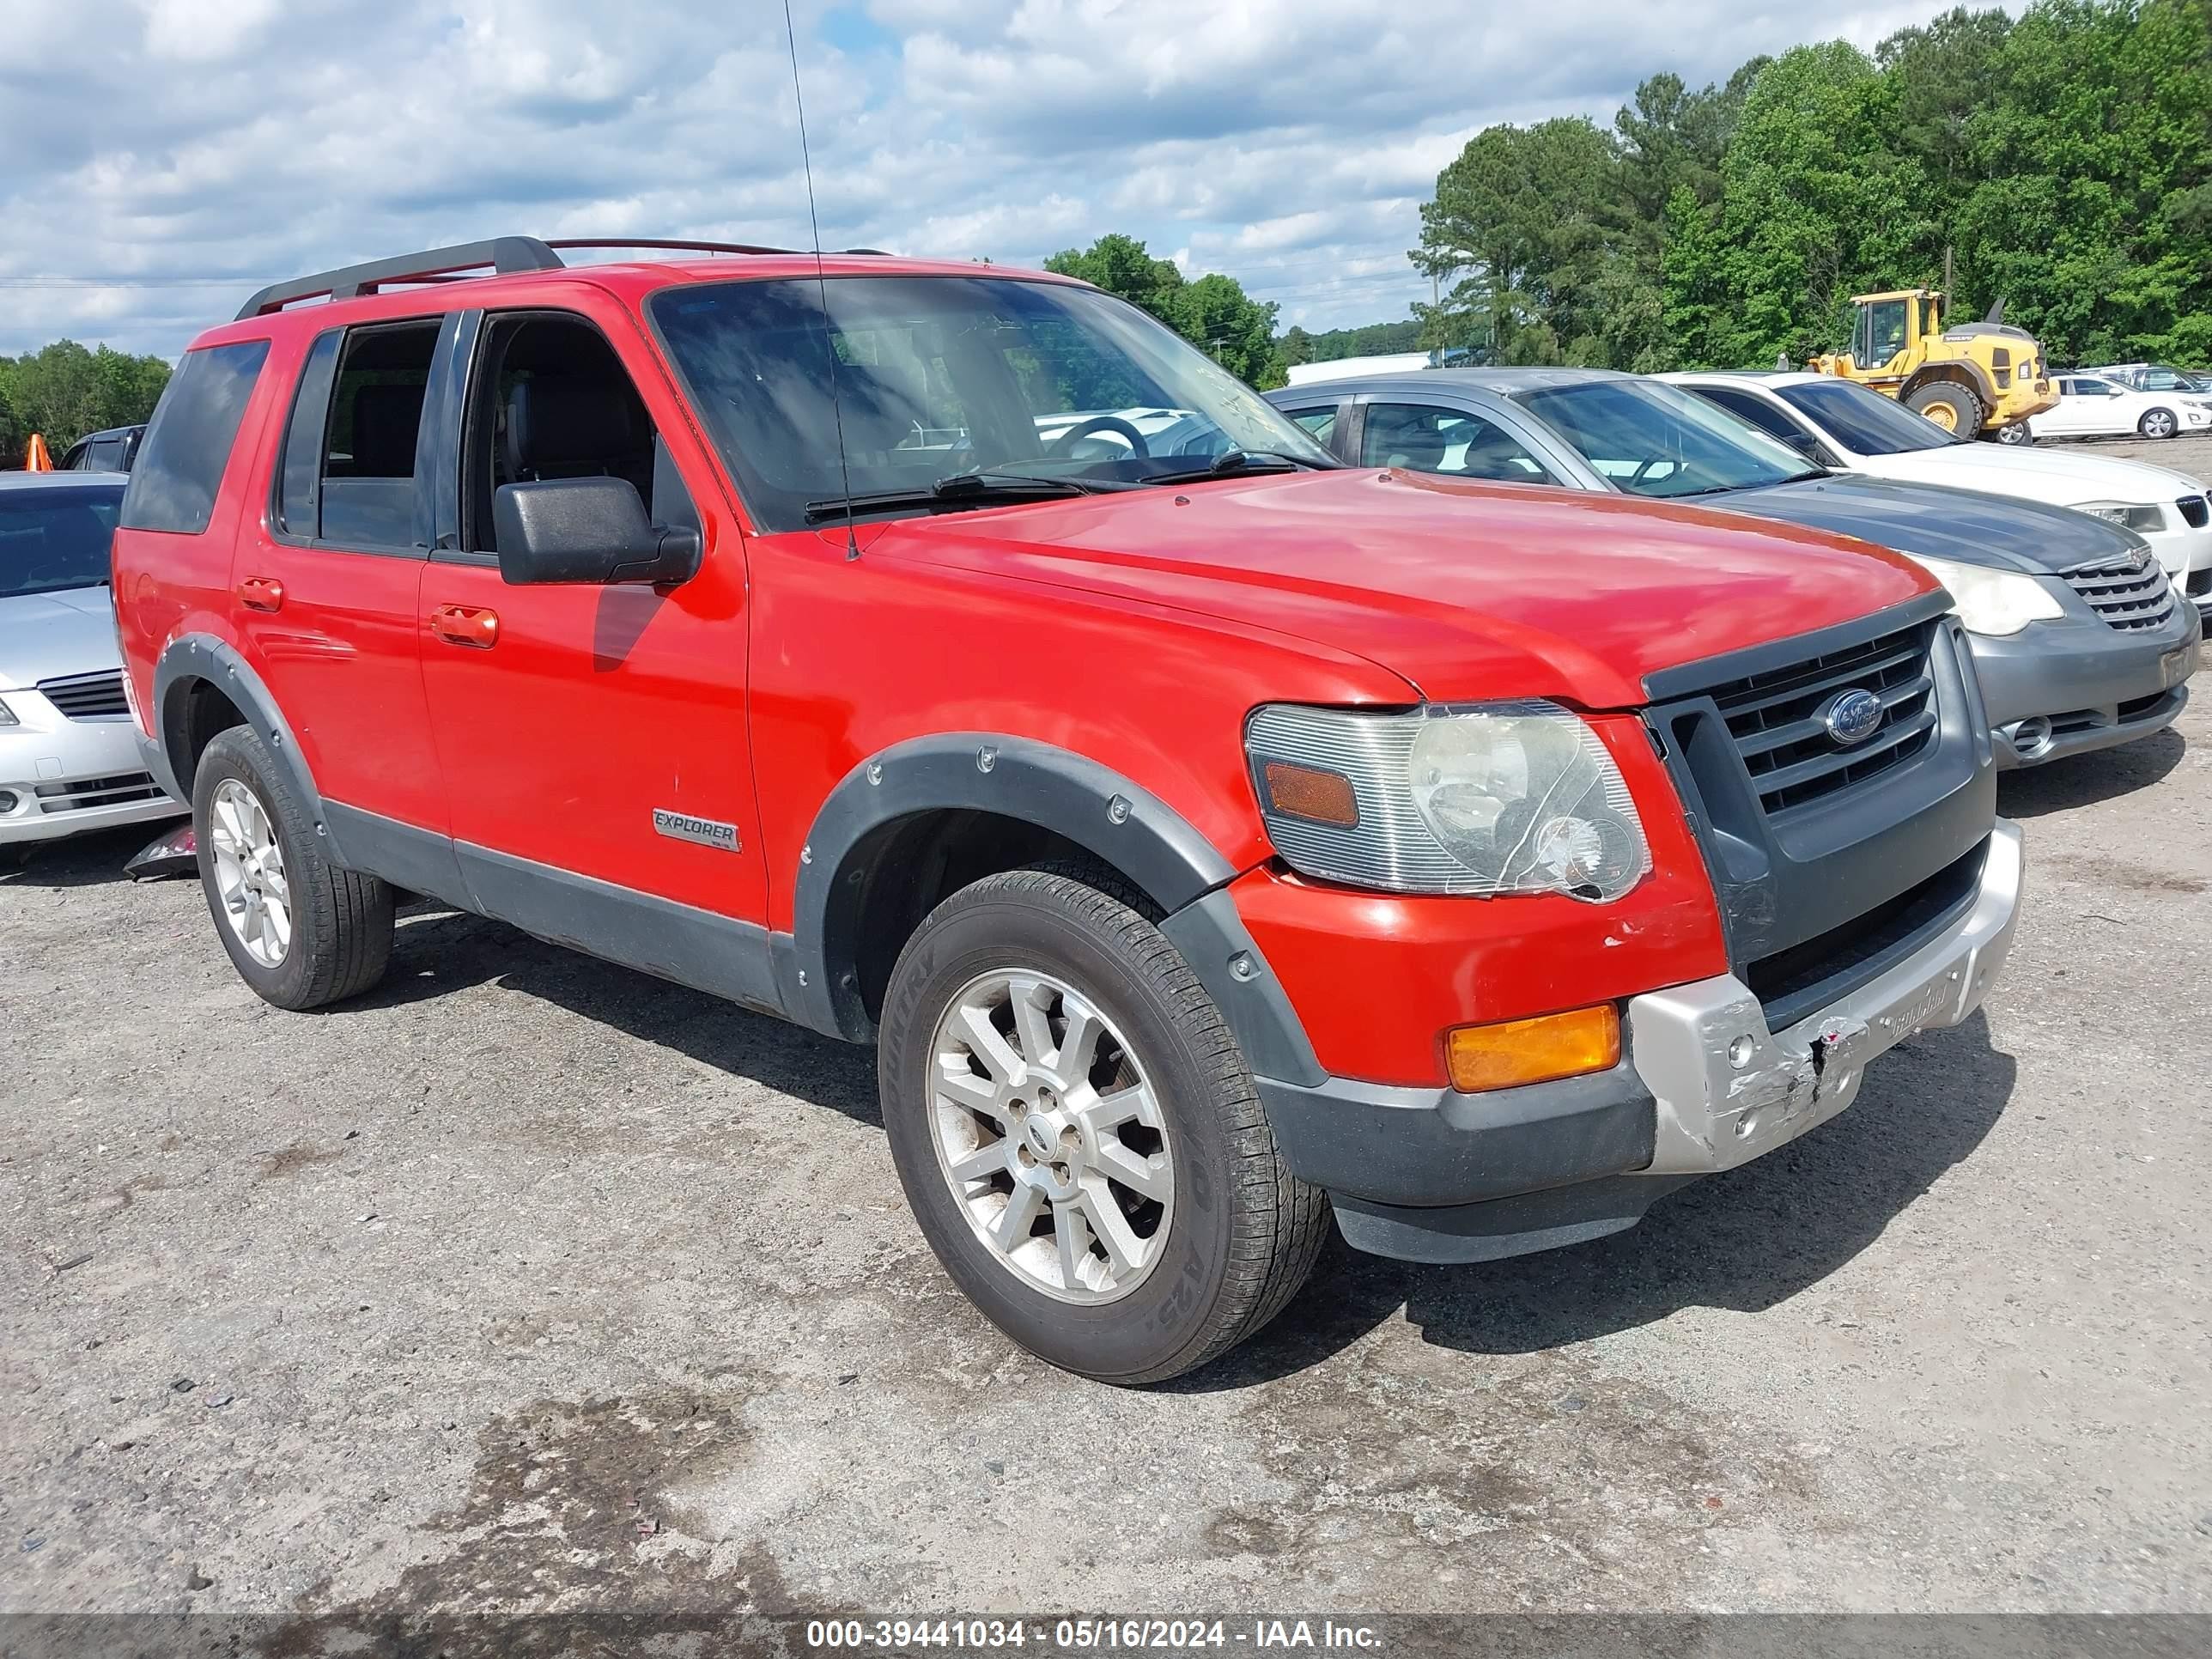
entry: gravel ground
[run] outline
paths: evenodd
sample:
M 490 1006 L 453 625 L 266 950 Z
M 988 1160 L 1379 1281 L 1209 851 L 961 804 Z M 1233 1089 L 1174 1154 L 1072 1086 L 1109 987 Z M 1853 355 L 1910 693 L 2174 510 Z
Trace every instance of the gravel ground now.
M 68 845 L 0 879 L 0 997 L 7 1127 L 0 1167 L 0 1610 L 254 1610 L 311 1621 L 517 1607 L 863 1606 L 880 1609 L 1956 1609 L 2212 1611 L 2212 1203 L 2201 1034 L 2212 1025 L 2212 697 L 2155 739 L 2004 781 L 2002 805 L 2030 835 L 2031 897 L 2006 979 L 1984 1015 L 1888 1056 L 1850 1112 L 1786 1150 L 1671 1198 L 1628 1235 L 1517 1262 L 1435 1270 L 1335 1253 L 1272 1331 L 1210 1371 L 1154 1393 L 1115 1392 L 1067 1378 L 1011 1349 L 949 1288 L 904 1212 L 876 1113 L 870 1056 L 472 919 L 427 909 L 404 916 L 391 981 L 362 1005 L 301 1017 L 260 1005 L 228 968 L 195 884 L 122 882 L 137 831 Z

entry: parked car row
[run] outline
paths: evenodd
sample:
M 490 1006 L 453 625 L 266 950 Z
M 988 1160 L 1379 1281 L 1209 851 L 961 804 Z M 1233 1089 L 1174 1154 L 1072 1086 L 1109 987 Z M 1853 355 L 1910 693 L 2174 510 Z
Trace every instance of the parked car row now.
M 2170 382 L 2152 390 L 2112 376 L 2084 372 L 2057 377 L 2057 403 L 2029 418 L 2027 427 L 2033 440 L 2133 435 L 2156 440 L 2212 432 L 2212 398 L 2182 386 L 2180 375 L 2170 371 L 2160 378 Z
M 1705 503 L 1854 537 L 1908 556 L 1949 589 L 1968 637 L 2002 767 L 2030 765 L 2144 737 L 2171 724 L 2185 702 L 2203 623 L 2182 591 L 2201 569 L 2212 580 L 2212 517 L 2203 487 L 2185 476 L 2131 462 L 2009 448 L 1958 440 L 1881 394 L 1835 378 L 1808 374 L 1677 375 L 1660 381 L 1593 369 L 1498 368 L 1433 372 L 1273 392 L 1270 398 L 1350 461 L 1423 472 Z
M 869 255 L 687 251 L 571 270 L 555 244 L 514 237 L 308 276 L 265 290 L 185 352 L 143 441 L 113 536 L 114 589 L 138 768 L 191 809 L 212 930 L 242 980 L 280 1008 L 341 1004 L 385 974 L 400 896 L 418 894 L 878 1049 L 883 1116 L 906 1200 L 950 1276 L 1007 1335 L 1060 1366 L 1121 1384 L 1167 1378 L 1224 1352 L 1290 1302 L 1333 1225 L 1358 1248 L 1426 1261 L 1487 1261 L 1619 1231 L 1684 1182 L 1763 1156 L 1842 1111 L 1889 1047 L 1972 1015 L 2002 969 L 2023 888 L 2021 835 L 1995 815 L 1996 770 L 2164 725 L 2185 699 L 2198 628 L 2144 534 L 2106 514 L 1853 472 L 1759 432 L 1689 386 L 1586 373 L 1428 374 L 1295 389 L 1271 404 L 1140 311 L 1061 276 Z

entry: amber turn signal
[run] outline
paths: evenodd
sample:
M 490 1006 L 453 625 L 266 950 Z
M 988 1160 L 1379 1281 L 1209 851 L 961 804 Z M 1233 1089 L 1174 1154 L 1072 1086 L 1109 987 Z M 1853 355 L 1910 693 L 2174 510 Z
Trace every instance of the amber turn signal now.
M 1621 1053 L 1619 1015 L 1616 1006 L 1610 1004 L 1524 1019 L 1455 1028 L 1445 1033 L 1449 1073 L 1455 1089 L 1470 1093 L 1563 1079 L 1608 1069 L 1618 1064 Z
M 1355 827 L 1358 821 L 1357 800 L 1350 779 L 1338 773 L 1271 760 L 1264 765 L 1264 778 L 1270 802 L 1277 813 L 1347 828 Z

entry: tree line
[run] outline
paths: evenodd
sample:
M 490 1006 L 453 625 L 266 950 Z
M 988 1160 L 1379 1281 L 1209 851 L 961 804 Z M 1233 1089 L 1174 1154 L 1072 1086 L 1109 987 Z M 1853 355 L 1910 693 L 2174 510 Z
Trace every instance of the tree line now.
M 2037 333 L 2057 363 L 2143 358 L 2193 364 L 2212 361 L 2212 0 L 2036 0 L 2020 16 L 1963 7 L 1884 40 L 1871 56 L 1838 40 L 1748 61 L 1725 82 L 1693 90 L 1671 73 L 1651 76 L 1606 129 L 1582 117 L 1484 129 L 1439 175 L 1412 263 L 1446 285 L 1439 303 L 1414 306 L 1423 346 L 1470 349 L 1510 362 L 1561 362 L 1650 372 L 1689 366 L 1765 367 L 1845 345 L 1850 294 L 1950 283 L 1954 317 L 1978 316 L 2002 299 L 2006 319 Z
M 30 434 L 40 434 L 57 462 L 68 447 L 89 432 L 147 421 L 171 374 L 170 365 L 159 356 L 125 355 L 104 345 L 94 350 L 66 338 L 18 357 L 0 356 L 0 470 L 21 465 Z

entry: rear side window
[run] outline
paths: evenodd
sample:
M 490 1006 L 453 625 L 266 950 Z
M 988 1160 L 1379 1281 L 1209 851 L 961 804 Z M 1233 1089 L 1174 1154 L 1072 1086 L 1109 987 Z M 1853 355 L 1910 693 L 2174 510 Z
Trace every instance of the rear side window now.
M 167 385 L 149 426 L 125 496 L 120 521 L 125 528 L 198 535 L 206 529 L 248 399 L 268 354 L 269 342 L 256 340 L 188 351 Z
M 413 549 L 416 544 L 416 442 L 442 321 L 432 319 L 356 328 L 345 332 L 326 391 L 319 390 L 319 373 L 303 373 L 300 400 L 287 438 L 282 514 L 288 531 L 348 548 Z M 307 507 L 295 501 L 297 482 L 312 465 L 315 501 Z M 319 368 L 328 336 L 311 353 L 310 372 Z M 294 520 L 302 511 L 319 522 L 311 530 Z

